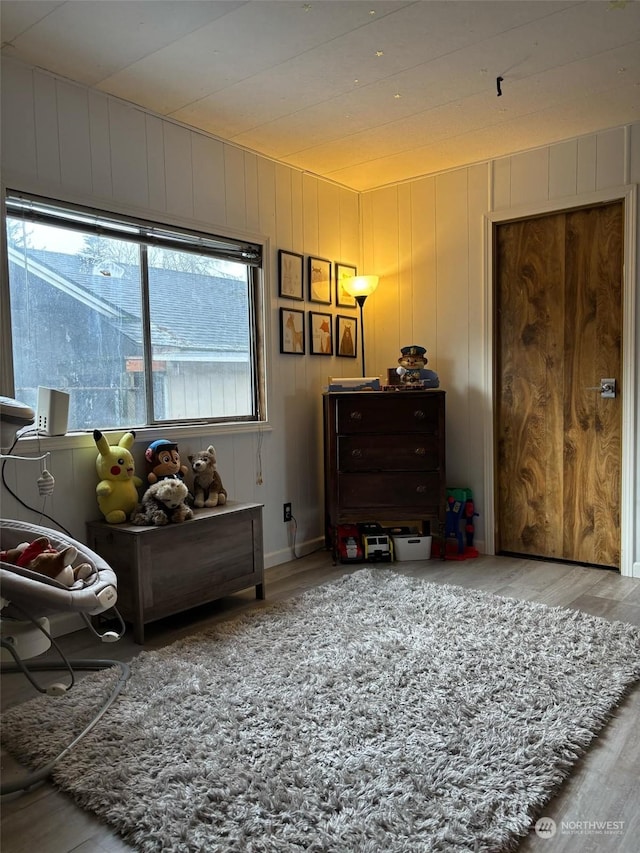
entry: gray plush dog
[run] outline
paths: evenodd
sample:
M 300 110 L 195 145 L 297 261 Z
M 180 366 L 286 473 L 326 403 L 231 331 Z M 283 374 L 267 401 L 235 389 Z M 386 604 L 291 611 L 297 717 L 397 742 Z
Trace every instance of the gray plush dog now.
M 177 523 L 193 518 L 193 512 L 185 502 L 188 495 L 188 490 L 185 484 L 179 479 L 165 478 L 151 485 L 144 494 L 141 502 L 131 516 L 131 523 L 141 526 L 152 525 L 161 526 L 171 523 Z
M 198 508 L 207 507 L 213 507 L 225 504 L 227 499 L 227 491 L 224 489 L 220 475 L 216 467 L 216 459 L 215 448 L 211 445 L 206 449 L 188 457 L 194 476 L 194 506 Z

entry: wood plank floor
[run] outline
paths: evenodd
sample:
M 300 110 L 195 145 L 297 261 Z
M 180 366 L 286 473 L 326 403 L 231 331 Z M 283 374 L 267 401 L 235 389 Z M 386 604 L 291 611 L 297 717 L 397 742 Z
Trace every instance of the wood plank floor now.
M 533 830 L 518 848 L 526 853 L 636 853 L 640 848 L 640 791 L 637 771 L 640 766 L 640 688 L 636 688 L 626 699 L 544 812 L 556 822 L 556 834 L 551 838 L 539 838 Z M 620 620 L 640 626 L 640 580 L 624 578 L 610 571 L 519 559 L 483 556 L 464 562 L 404 562 L 391 565 L 395 571 L 439 583 L 447 583 L 521 599 L 577 609 L 611 620 Z M 27 793 L 3 798 L 1 822 L 1 848 L 4 853 L 123 853 L 132 849 L 92 815 L 76 807 L 72 801 L 47 783 Z M 260 608 L 363 567 L 359 565 L 333 565 L 327 552 L 321 551 L 266 571 L 267 601 L 256 601 L 251 590 L 147 627 L 145 649 L 160 648 L 217 621 L 226 620 L 249 608 Z M 128 661 L 140 651 L 128 632 L 119 643 L 106 647 L 92 640 L 87 630 L 60 638 L 66 653 L 76 657 L 110 657 Z M 35 695 L 22 676 L 6 675 L 2 684 L 2 708 L 9 707 Z M 11 757 L 2 754 L 2 771 L 8 779 L 15 768 Z M 610 821 L 608 833 L 602 824 Z

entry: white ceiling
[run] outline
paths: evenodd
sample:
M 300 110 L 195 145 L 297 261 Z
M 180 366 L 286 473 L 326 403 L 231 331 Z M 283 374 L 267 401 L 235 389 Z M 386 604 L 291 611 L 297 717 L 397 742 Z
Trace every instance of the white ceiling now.
M 640 120 L 640 3 L 635 0 L 560 2 L 553 0 L 433 0 L 374 2 L 363 0 L 158 0 L 68 0 L 1 0 L 0 17 L 3 53 L 117 97 L 359 191 Z M 497 95 L 497 77 L 502 76 L 502 96 Z

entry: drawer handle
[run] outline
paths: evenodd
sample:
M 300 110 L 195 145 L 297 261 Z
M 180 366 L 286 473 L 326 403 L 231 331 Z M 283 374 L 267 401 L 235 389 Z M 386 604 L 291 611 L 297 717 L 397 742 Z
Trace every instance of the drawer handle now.
M 416 410 L 414 413 L 414 417 L 418 420 L 422 420 L 425 418 L 425 414 L 423 410 Z
M 350 419 L 358 421 L 362 419 L 362 413 L 359 411 L 352 411 L 350 414 Z
M 419 447 L 414 450 L 415 455 L 420 456 L 425 456 L 426 454 L 426 449 L 423 447 Z
M 427 486 L 425 485 L 418 485 L 416 489 L 416 492 L 420 494 L 424 494 L 427 490 Z
M 355 448 L 357 449 L 352 450 L 351 455 L 352 457 L 357 458 L 361 458 L 363 454 L 361 449 Z

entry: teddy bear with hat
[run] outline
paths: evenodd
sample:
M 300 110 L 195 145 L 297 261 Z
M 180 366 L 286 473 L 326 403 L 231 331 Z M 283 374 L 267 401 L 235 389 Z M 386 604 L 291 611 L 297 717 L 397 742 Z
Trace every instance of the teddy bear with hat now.
M 395 371 L 401 377 L 400 382 L 406 388 L 439 388 L 438 374 L 433 371 L 424 368 L 428 361 L 426 357 L 426 348 L 419 345 L 411 345 L 401 348 L 401 356 L 398 360 L 399 367 Z

